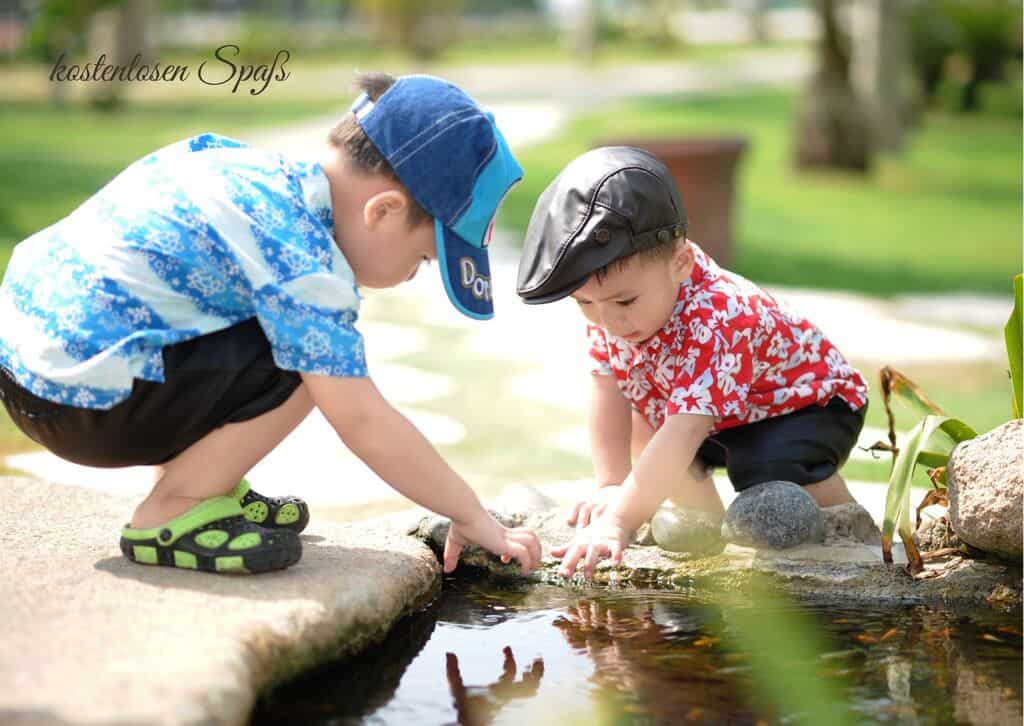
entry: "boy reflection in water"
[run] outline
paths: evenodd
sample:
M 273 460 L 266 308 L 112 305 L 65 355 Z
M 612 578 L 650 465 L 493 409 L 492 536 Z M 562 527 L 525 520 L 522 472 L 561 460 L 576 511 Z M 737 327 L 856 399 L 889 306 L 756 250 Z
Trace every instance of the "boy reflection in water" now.
M 517 667 L 511 648 L 506 645 L 503 649 L 504 658 L 503 672 L 496 682 L 488 686 L 465 686 L 460 672 L 457 656 L 449 651 L 446 655 L 446 671 L 449 688 L 452 694 L 458 722 L 462 726 L 479 726 L 490 723 L 504 705 L 510 701 L 530 698 L 536 694 L 544 673 L 543 658 L 536 658 L 531 665 L 523 673 L 521 681 L 515 682 Z
M 594 697 L 602 702 L 608 713 L 625 713 L 652 719 L 656 723 L 674 723 L 682 720 L 755 724 L 764 723 L 744 705 L 746 699 L 724 666 L 731 660 L 737 666 L 743 659 L 722 653 L 718 646 L 719 639 L 703 633 L 722 624 L 720 613 L 713 610 L 681 610 L 675 605 L 644 604 L 625 602 L 604 602 L 599 599 L 580 599 L 575 606 L 568 606 L 565 615 L 554 622 L 570 646 L 589 657 L 595 665 L 592 681 L 596 687 Z

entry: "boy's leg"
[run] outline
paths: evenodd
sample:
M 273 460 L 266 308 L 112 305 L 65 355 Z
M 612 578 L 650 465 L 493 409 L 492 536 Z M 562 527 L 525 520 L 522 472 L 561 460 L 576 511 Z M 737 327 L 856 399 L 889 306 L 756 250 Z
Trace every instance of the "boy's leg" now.
M 203 500 L 228 494 L 237 486 L 240 479 L 282 441 L 311 411 L 313 403 L 304 385 L 300 385 L 283 404 L 257 417 L 237 423 L 229 423 L 213 431 L 158 468 L 157 480 L 154 488 L 133 513 L 131 527 L 143 529 L 155 527 L 183 513 Z
M 845 480 L 836 472 L 824 480 L 803 486 L 805 490 L 814 497 L 820 507 L 826 507 L 849 503 L 855 503 L 856 501 L 847 488 Z
M 677 492 L 669 498 L 678 508 L 713 513 L 723 513 L 725 509 L 716 489 L 709 470 L 697 456 L 691 464 L 685 476 L 681 476 Z M 634 409 L 632 415 L 632 427 L 631 450 L 634 466 L 655 433 L 646 418 Z
M 823 507 L 855 502 L 839 472 L 856 442 L 863 425 L 865 410 L 852 411 L 842 398 L 833 397 L 826 406 L 812 405 L 789 414 L 725 430 L 713 438 L 726 453 L 726 466 L 737 493 L 760 483 L 777 480 L 793 482 L 803 487 Z

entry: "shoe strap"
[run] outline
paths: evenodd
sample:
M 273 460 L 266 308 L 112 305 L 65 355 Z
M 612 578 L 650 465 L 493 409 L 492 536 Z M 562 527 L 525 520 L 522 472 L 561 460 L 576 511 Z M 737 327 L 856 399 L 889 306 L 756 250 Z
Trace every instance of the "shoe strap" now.
M 243 478 L 229 496 L 233 497 L 237 500 L 241 500 L 250 490 L 251 486 L 247 480 Z
M 177 517 L 160 526 L 146 529 L 135 529 L 125 525 L 122 531 L 122 536 L 130 540 L 145 540 L 156 539 L 159 544 L 166 546 L 171 544 L 184 535 L 213 522 L 232 517 L 243 516 L 243 511 L 238 500 L 230 496 L 221 496 L 205 500 Z

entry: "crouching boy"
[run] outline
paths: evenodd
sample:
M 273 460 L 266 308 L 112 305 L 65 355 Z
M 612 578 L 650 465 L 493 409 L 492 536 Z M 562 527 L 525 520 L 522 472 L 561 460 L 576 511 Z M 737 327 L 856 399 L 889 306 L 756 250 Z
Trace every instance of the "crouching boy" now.
M 449 298 L 460 311 L 479 320 L 493 315 L 488 287 L 458 274 L 469 264 L 487 280 L 489 229 L 502 199 L 522 173 L 491 117 L 455 86 L 435 78 L 369 74 L 359 79 L 360 97 L 334 130 L 316 162 L 292 160 L 210 133 L 165 147 L 134 163 L 64 219 L 17 245 L 0 290 L 0 396 L 13 422 L 30 437 L 66 460 L 99 467 L 157 466 L 157 481 L 121 532 L 120 549 L 133 562 L 219 572 L 263 572 L 297 563 L 309 507 L 298 497 L 267 498 L 252 490 L 242 477 L 318 406 L 343 443 L 400 493 L 453 520 L 445 552 L 445 570 L 454 569 L 463 545 L 473 542 L 530 570 L 540 558 L 539 542 L 530 530 L 504 528 L 486 512 L 470 487 L 450 468 L 419 431 L 384 399 L 367 373 L 363 340 L 356 327 L 360 287 L 387 288 L 413 278 L 422 263 L 437 259 Z
M 569 522 L 585 525 L 573 542 L 552 551 L 562 560 L 562 574 L 569 576 L 581 560 L 588 578 L 601 558 L 610 557 L 617 563 L 636 530 L 669 497 L 681 508 L 718 514 L 724 510 L 708 469 L 724 466 L 737 492 L 773 479 L 797 483 L 811 493 L 821 507 L 853 501 L 839 472 L 863 426 L 868 385 L 818 328 L 749 281 L 718 266 L 698 245 L 686 238 L 686 220 L 680 196 L 666 167 L 646 152 L 624 146 L 593 150 L 570 163 L 539 198 L 530 223 L 519 268 L 518 293 L 529 304 L 547 303 L 571 296 L 588 322 L 593 379 L 590 430 L 597 491 L 574 508 Z

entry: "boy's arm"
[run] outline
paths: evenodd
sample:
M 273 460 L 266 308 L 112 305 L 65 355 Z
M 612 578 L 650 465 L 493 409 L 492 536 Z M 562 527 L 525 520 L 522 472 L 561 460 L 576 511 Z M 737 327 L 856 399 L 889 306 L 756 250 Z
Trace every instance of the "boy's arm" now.
M 539 542 L 531 530 L 505 529 L 485 510 L 473 490 L 444 460 L 419 430 L 385 400 L 370 378 L 323 376 L 303 373 L 302 377 L 314 401 L 348 448 L 394 489 L 415 502 L 452 520 L 444 556 L 445 571 L 454 569 L 463 545 L 473 542 L 506 559 L 517 559 L 526 573 L 539 562 L 541 555 Z
M 628 401 L 622 394 L 614 377 L 610 375 L 593 374 L 592 379 L 589 418 L 589 429 L 593 466 L 598 489 L 576 503 L 570 511 L 567 521 L 569 525 L 587 526 L 592 518 L 600 515 L 616 492 L 616 485 L 622 484 L 630 473 L 631 407 Z
M 666 418 L 665 422 L 652 439 L 636 464 L 632 477 L 623 484 L 621 495 L 607 513 L 614 522 L 632 533 L 655 513 L 662 502 L 681 486 L 691 486 L 695 484 L 690 474 L 690 467 L 701 445 L 713 428 L 714 417 L 700 414 L 677 414 Z
M 592 376 L 591 401 L 589 420 L 589 427 L 595 476 L 599 487 L 622 484 L 630 472 L 631 405 L 622 394 L 613 375 L 596 375 Z
M 561 574 L 568 577 L 575 571 L 577 563 L 583 558 L 585 576 L 591 577 L 600 558 L 610 556 L 615 564 L 620 563 L 622 551 L 637 528 L 654 514 L 660 504 L 681 486 L 694 486 L 689 470 L 701 444 L 711 430 L 714 420 L 711 416 L 692 414 L 679 414 L 668 417 L 646 448 L 635 466 L 632 474 L 620 488 L 619 495 L 602 516 L 569 545 L 551 550 L 554 556 L 563 556 Z

